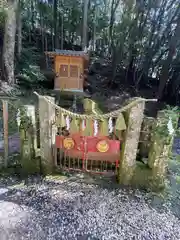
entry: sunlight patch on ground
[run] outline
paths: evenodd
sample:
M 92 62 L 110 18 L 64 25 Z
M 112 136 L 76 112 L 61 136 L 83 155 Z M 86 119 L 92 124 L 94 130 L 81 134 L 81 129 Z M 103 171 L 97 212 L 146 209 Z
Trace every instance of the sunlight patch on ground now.
M 8 189 L 6 188 L 0 188 L 0 195 L 3 194 L 7 193 L 8 191 Z
M 0 220 L 1 218 L 0 225 L 0 233 L 1 235 L 1 230 L 5 231 L 3 232 L 7 232 L 11 231 L 11 229 L 18 227 L 19 224 L 26 221 L 27 218 L 30 217 L 30 213 L 26 210 L 23 209 L 23 207 L 18 205 L 18 204 L 6 201 L 0 201 Z M 2 235 L 1 236 L 2 238 Z

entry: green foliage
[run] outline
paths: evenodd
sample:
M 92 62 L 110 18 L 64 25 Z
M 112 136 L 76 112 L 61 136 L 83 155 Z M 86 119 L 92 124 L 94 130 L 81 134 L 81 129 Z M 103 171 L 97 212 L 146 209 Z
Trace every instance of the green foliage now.
M 176 183 L 179 187 L 180 185 L 180 155 L 176 155 L 178 156 L 174 156 L 171 161 L 171 165 L 174 170 L 173 169 L 174 175 L 174 179 L 175 177 Z
M 165 117 L 171 117 L 171 118 L 174 124 L 175 121 L 176 123 L 177 118 L 177 114 L 178 116 L 180 112 L 178 107 L 172 107 L 168 105 L 166 109 L 164 110 L 163 111 L 165 115 Z
M 13 134 L 17 133 L 18 128 L 17 123 L 15 120 L 17 116 L 17 110 L 14 106 L 14 101 L 13 104 L 11 103 L 8 104 L 8 111 L 9 117 L 8 126 L 8 130 L 9 136 Z
M 6 16 L 6 13 L 5 9 L 0 7 L 0 27 L 3 27 L 4 25 L 5 20 Z
M 20 83 L 24 83 L 26 85 L 36 85 L 45 80 L 45 76 L 41 73 L 40 68 L 38 65 L 38 60 L 40 59 L 40 55 L 37 51 L 36 48 L 32 48 L 28 47 L 30 48 L 23 48 L 22 50 L 21 57 L 16 67 L 16 71 L 18 72 L 17 78 Z
M 40 72 L 40 68 L 36 65 L 29 65 L 28 68 L 23 68 L 20 74 L 21 77 L 24 78 L 25 81 L 29 83 L 34 84 L 38 83 L 39 81 L 43 81 L 45 79 L 44 75 Z
M 171 119 L 173 127 L 175 131 L 174 135 L 177 135 L 179 131 L 177 128 L 177 124 L 179 113 L 179 108 L 177 107 L 166 106 L 168 107 L 160 113 L 162 114 L 161 120 L 158 125 L 155 129 L 156 134 L 158 134 L 162 139 L 167 140 L 169 139 L 168 124 L 169 119 Z

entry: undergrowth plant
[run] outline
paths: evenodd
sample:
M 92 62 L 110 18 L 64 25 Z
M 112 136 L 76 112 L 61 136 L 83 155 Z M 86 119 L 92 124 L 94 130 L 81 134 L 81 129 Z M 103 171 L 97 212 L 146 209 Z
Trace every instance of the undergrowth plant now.
M 157 135 L 161 136 L 161 139 L 166 141 L 167 144 L 172 137 L 172 135 L 175 136 L 179 135 L 179 130 L 177 126 L 177 120 L 180 112 L 178 107 L 175 107 L 167 106 L 167 108 L 162 111 L 161 112 L 162 116 L 163 114 L 163 118 L 161 118 L 161 121 L 155 130 Z M 172 130 L 172 133 L 169 131 Z M 170 128 L 172 129 L 169 129 Z
M 0 27 L 4 27 L 4 24 L 6 16 L 6 11 L 4 7 L 3 6 L 2 7 L 0 2 L 0 4 Z
M 40 55 L 36 48 L 32 47 L 27 47 L 22 49 L 21 57 L 16 66 L 17 79 L 19 84 L 22 85 L 29 87 L 33 87 L 33 85 L 37 85 L 39 84 L 46 79 L 44 75 L 42 74 L 39 65 L 38 67 L 38 62 L 40 59 Z

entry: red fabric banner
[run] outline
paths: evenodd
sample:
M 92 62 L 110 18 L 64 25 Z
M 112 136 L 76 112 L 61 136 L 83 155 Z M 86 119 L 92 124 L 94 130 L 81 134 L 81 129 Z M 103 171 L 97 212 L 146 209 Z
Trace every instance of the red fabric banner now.
M 119 153 L 120 151 L 120 141 L 114 140 L 110 140 L 106 137 L 86 137 L 87 148 L 87 152 L 93 152 L 110 153 Z
M 59 148 L 69 151 L 70 150 L 74 150 L 84 152 L 92 152 L 111 153 L 119 153 L 120 151 L 120 141 L 114 140 L 110 140 L 106 137 L 90 137 L 92 136 L 86 137 L 77 135 L 73 135 L 66 137 L 57 135 L 56 138 L 56 147 Z
M 74 135 L 66 137 L 57 135 L 56 138 L 56 147 L 59 148 L 67 150 L 73 150 L 84 151 L 84 143 L 83 138 L 77 135 Z

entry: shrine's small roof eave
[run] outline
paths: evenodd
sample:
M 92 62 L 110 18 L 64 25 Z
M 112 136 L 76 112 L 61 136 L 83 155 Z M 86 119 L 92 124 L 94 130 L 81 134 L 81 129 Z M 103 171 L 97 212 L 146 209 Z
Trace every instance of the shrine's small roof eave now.
M 55 49 L 55 51 L 49 52 L 45 52 L 45 54 L 52 56 L 58 56 L 56 55 L 63 56 L 84 56 L 88 54 L 83 51 L 79 51 L 67 50 L 63 50 Z

